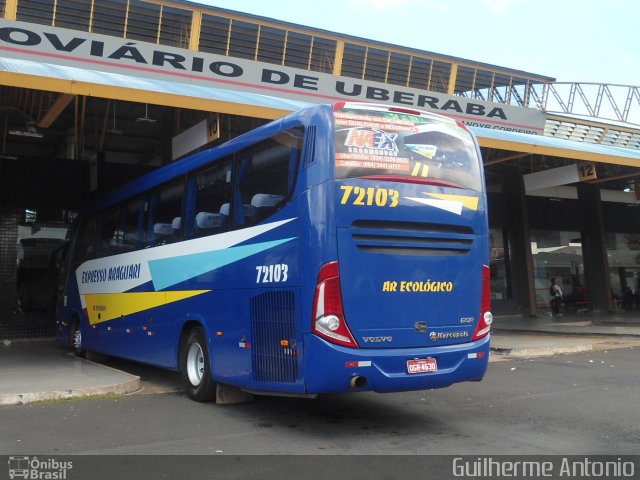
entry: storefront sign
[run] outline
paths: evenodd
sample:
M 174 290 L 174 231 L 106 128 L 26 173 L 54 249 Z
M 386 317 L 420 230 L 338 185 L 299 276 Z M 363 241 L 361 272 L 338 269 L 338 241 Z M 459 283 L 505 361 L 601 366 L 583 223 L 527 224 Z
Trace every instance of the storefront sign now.
M 340 101 L 358 101 L 393 104 L 402 107 L 411 107 L 439 112 L 455 118 L 471 126 L 533 134 L 543 134 L 546 116 L 543 111 L 404 87 L 235 58 L 107 36 L 22 22 L 0 20 L 0 55 L 6 57 L 122 74 L 139 77 L 267 95 L 313 103 L 330 103 Z

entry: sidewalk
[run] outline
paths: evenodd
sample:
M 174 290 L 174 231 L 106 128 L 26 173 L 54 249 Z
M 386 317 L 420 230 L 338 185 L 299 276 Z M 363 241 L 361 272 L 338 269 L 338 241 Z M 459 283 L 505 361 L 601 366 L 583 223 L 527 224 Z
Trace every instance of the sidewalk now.
M 571 335 L 586 335 L 591 336 L 596 335 L 617 336 L 640 337 L 640 309 L 639 311 L 621 312 L 597 314 L 593 313 L 575 314 L 569 314 L 561 316 L 552 316 L 547 313 L 540 314 L 536 317 L 512 316 L 503 316 L 495 317 L 492 327 L 492 332 L 511 333 L 541 333 Z
M 140 378 L 136 376 L 96 363 L 76 357 L 53 340 L 35 340 L 31 341 L 5 341 L 0 344 L 0 406 L 87 396 L 130 393 L 140 389 Z
M 0 405 L 19 404 L 84 396 L 133 393 L 141 388 L 141 378 L 105 365 L 78 358 L 52 340 L 12 341 L 0 339 L 0 376 Z M 600 315 L 590 314 L 569 315 L 561 317 L 542 315 L 537 318 L 517 316 L 495 317 L 492 329 L 491 349 L 493 361 L 515 358 L 545 356 L 633 346 L 640 346 L 640 311 Z M 151 376 L 160 374 L 155 371 Z
M 640 347 L 640 311 L 598 314 L 589 313 L 554 316 L 544 313 L 535 318 L 519 316 L 496 317 L 492 326 L 492 334 L 491 349 L 494 354 L 515 357 L 535 357 L 574 353 L 632 346 Z

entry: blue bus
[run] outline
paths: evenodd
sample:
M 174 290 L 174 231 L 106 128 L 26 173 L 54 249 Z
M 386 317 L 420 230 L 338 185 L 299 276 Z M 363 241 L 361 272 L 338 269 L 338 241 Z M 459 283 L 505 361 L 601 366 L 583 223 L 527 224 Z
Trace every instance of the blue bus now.
M 463 124 L 443 116 L 404 108 L 348 102 L 309 107 L 262 126 L 211 149 L 172 163 L 125 185 L 89 206 L 77 216 L 66 255 L 56 315 L 58 337 L 79 353 L 92 351 L 180 371 L 187 395 L 198 401 L 213 399 L 217 385 L 229 385 L 253 393 L 308 396 L 351 391 L 392 392 L 446 387 L 456 382 L 481 380 L 487 368 L 491 321 L 487 205 L 481 157 L 476 140 Z

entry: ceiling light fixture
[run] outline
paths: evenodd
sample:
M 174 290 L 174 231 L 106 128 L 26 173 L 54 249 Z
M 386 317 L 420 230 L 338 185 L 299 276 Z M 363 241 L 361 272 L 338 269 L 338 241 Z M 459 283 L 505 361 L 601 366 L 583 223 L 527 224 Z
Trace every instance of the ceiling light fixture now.
M 123 134 L 122 130 L 118 130 L 116 127 L 116 102 L 114 102 L 113 105 L 113 125 L 111 129 L 107 130 L 107 133 L 114 135 L 121 135 Z
M 27 137 L 32 138 L 36 138 L 40 139 L 43 138 L 43 134 L 37 130 L 34 123 L 28 122 L 26 126 L 23 130 L 16 129 L 12 129 L 8 130 L 8 135 Z
M 155 124 L 157 121 L 157 119 L 149 118 L 148 115 L 148 104 L 145 104 L 145 116 L 143 117 L 138 117 L 135 121 L 142 123 Z

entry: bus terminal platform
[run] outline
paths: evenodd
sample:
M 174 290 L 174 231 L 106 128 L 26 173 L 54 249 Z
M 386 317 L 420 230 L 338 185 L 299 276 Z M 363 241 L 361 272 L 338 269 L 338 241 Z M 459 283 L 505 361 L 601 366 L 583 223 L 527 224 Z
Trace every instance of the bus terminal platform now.
M 107 395 L 120 395 L 138 392 L 154 392 L 154 386 L 144 387 L 149 378 L 150 384 L 157 380 L 174 391 L 179 388 L 179 374 L 149 367 L 135 369 L 130 362 L 113 362 L 98 358 L 94 361 L 77 357 L 51 339 L 33 340 L 0 340 L 0 405 L 13 405 L 44 401 L 54 401 L 68 398 Z M 494 319 L 491 343 L 492 361 L 513 357 L 522 358 L 556 355 L 634 346 L 640 347 L 640 311 L 602 313 L 590 313 L 553 317 L 543 314 L 533 318 L 518 316 L 501 316 Z

